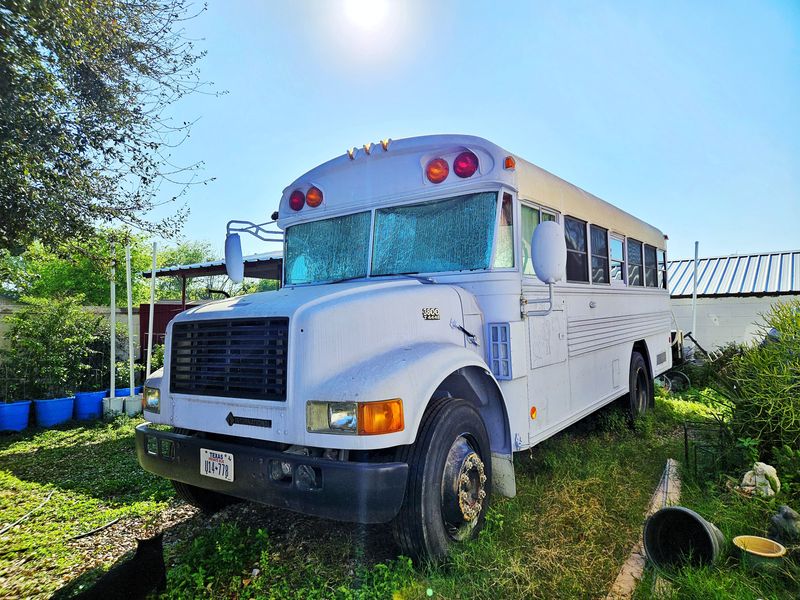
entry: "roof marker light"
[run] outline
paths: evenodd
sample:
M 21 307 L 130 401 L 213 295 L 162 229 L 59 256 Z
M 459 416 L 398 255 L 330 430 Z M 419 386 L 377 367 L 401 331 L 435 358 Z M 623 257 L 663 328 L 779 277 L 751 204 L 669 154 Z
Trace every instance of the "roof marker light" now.
M 516 162 L 513 156 L 506 156 L 504 160 L 504 169 L 509 170 L 514 170 L 516 165 Z
M 362 146 L 366 154 L 369 155 L 371 154 L 371 150 L 373 145 L 372 143 L 369 143 Z
M 464 151 L 457 156 L 453 164 L 453 169 L 456 175 L 461 178 L 469 178 L 477 171 L 478 165 L 478 158 L 472 151 Z
M 309 188 L 306 194 L 306 204 L 313 208 L 318 207 L 322 203 L 323 199 L 323 195 L 321 190 L 315 186 Z
M 298 190 L 294 190 L 291 194 L 289 198 L 289 205 L 292 210 L 296 211 L 300 211 L 303 207 L 305 203 L 305 196 L 302 191 Z
M 427 163 L 426 170 L 426 176 L 431 183 L 437 184 L 443 182 L 447 177 L 449 173 L 449 165 L 443 158 L 434 158 Z
M 346 153 L 350 160 L 354 160 L 357 150 L 355 147 L 351 147 L 353 148 L 347 149 Z
M 382 140 L 380 142 L 383 151 L 388 151 L 389 144 L 393 141 L 389 138 L 386 139 Z

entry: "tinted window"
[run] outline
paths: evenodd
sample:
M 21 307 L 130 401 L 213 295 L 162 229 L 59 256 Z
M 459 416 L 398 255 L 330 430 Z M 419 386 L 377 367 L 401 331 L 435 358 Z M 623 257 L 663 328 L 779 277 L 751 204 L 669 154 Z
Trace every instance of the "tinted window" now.
M 610 283 L 609 274 L 608 241 L 608 235 L 606 229 L 593 225 L 590 226 L 591 236 L 591 256 L 592 278 L 593 283 L 605 284 Z
M 656 287 L 658 284 L 657 270 L 656 253 L 656 248 L 649 245 L 644 246 L 645 280 L 647 287 Z
M 629 238 L 627 241 L 628 273 L 628 285 L 635 286 L 643 286 L 644 284 L 642 245 L 639 241 Z
M 586 222 L 570 217 L 564 217 L 564 222 L 565 238 L 567 246 L 567 281 L 585 282 L 589 282 L 588 271 L 588 264 L 586 232 Z

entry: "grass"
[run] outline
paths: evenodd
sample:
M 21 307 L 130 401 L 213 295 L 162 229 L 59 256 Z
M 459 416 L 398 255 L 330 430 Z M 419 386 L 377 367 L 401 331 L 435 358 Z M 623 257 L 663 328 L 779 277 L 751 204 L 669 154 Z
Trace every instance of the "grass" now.
M 678 426 L 684 419 L 714 418 L 715 408 L 707 396 L 694 391 L 683 400 L 660 396 L 655 411 L 629 428 L 622 412 L 610 407 L 516 458 L 518 496 L 513 499 L 494 499 L 480 538 L 455 552 L 445 565 L 414 565 L 396 553 L 388 528 L 333 523 L 254 505 L 238 505 L 209 520 L 199 520 L 191 535 L 177 535 L 178 541 L 167 548 L 169 598 L 574 598 L 604 596 L 640 533 L 647 504 L 668 457 L 682 458 L 683 448 Z M 40 504 L 51 490 L 54 495 L 44 507 L 0 538 L 0 596 L 45 594 L 61 587 L 82 560 L 65 540 L 123 515 L 153 521 L 173 497 L 169 484 L 140 470 L 133 449 L 133 420 L 122 418 L 114 422 L 72 429 L 34 431 L 0 438 L 0 524 L 12 522 Z M 756 577 L 740 569 L 731 553 L 718 566 L 676 574 L 675 597 L 795 597 L 797 579 L 791 573 Z M 730 537 L 735 533 L 763 533 L 773 504 L 741 501 L 718 486 L 688 484 L 684 487 L 686 505 L 709 517 Z M 639 599 L 652 596 L 651 574 L 637 592 Z M 108 568 L 115 556 L 102 563 Z
M 0 437 L 0 528 L 33 511 L 26 519 L 0 537 L 0 597 L 25 597 L 54 591 L 64 583 L 62 577 L 81 565 L 82 559 L 68 543 L 68 539 L 118 518 L 135 517 L 154 520 L 172 495 L 171 487 L 167 482 L 143 472 L 136 461 L 132 428 L 139 422 L 121 416 L 113 422 L 44 430 L 34 430 Z

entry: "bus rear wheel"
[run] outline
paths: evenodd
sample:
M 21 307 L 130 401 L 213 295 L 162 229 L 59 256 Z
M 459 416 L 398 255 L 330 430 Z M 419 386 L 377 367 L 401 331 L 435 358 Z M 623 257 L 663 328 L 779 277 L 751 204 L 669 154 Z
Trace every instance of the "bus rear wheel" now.
M 491 456 L 488 435 L 480 415 L 470 403 L 461 399 L 446 398 L 434 402 L 425 413 L 415 443 L 400 450 L 400 459 L 409 464 L 409 477 L 405 497 L 399 513 L 392 524 L 394 536 L 403 553 L 417 560 L 435 560 L 444 558 L 453 545 L 463 543 L 475 537 L 483 526 L 491 492 Z
M 646 413 L 653 403 L 653 385 L 646 362 L 642 354 L 637 351 L 633 351 L 631 358 L 629 381 L 629 405 L 630 417 L 634 419 Z

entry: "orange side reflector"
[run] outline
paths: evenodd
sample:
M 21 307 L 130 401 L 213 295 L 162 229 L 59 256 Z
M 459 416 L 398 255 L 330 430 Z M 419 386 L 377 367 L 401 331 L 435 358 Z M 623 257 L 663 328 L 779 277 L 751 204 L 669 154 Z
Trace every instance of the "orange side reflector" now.
M 358 435 L 364 435 L 382 434 L 400 431 L 404 430 L 404 422 L 402 400 L 398 398 L 394 399 L 376 402 L 372 402 L 358 403 Z
M 514 170 L 516 165 L 516 164 L 515 160 L 513 156 L 507 156 L 504 160 L 504 168 L 507 170 Z
M 530 410 L 530 416 L 532 420 L 535 420 L 537 417 L 537 408 L 534 406 L 532 406 Z

